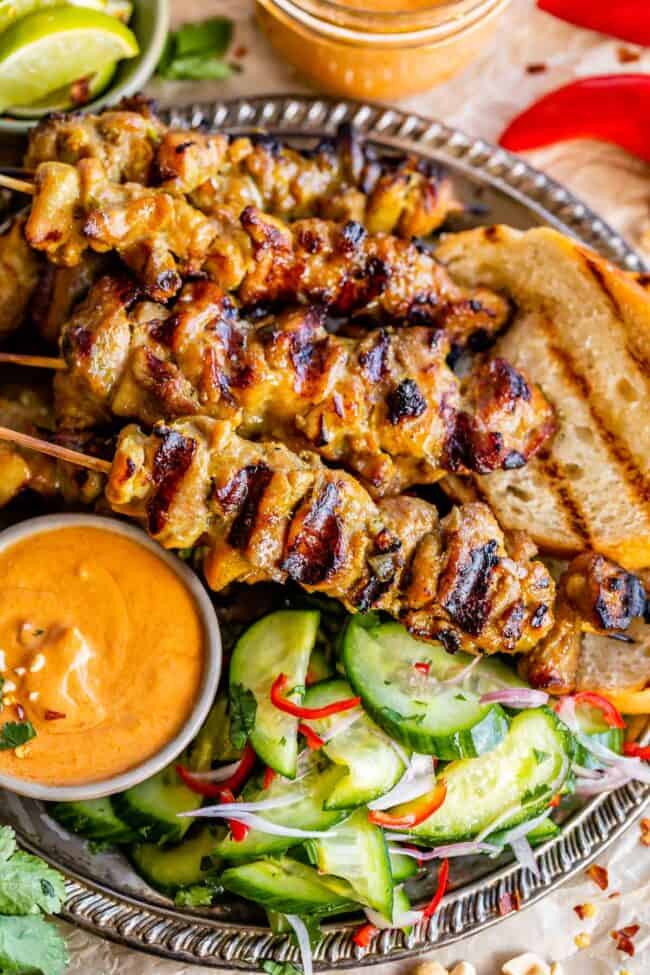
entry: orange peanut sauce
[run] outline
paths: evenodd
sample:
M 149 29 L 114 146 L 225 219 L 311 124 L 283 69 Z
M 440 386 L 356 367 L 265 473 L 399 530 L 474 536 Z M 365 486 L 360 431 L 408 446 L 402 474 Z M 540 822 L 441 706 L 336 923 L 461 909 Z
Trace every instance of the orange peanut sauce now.
M 30 720 L 38 735 L 21 749 L 0 751 L 0 772 L 45 785 L 78 785 L 100 780 L 125 772 L 152 756 L 173 739 L 188 718 L 201 685 L 205 655 L 205 636 L 195 599 L 179 577 L 160 557 L 128 537 L 90 526 L 72 526 L 32 535 L 0 552 L 0 669 L 5 680 L 0 722 Z

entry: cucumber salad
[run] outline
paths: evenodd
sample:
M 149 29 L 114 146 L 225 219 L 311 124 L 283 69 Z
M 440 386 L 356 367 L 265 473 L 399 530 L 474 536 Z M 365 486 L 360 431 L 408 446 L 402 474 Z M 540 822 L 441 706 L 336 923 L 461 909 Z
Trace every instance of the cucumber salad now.
M 592 795 L 636 778 L 650 782 L 647 748 L 624 754 L 624 719 L 603 696 L 585 692 L 552 702 L 545 693 L 530 689 L 509 665 L 494 657 L 472 657 L 417 640 L 399 624 L 374 615 L 332 616 L 327 602 L 270 612 L 245 629 L 236 640 L 218 697 L 199 735 L 177 764 L 124 793 L 100 800 L 55 804 L 50 811 L 59 822 L 94 843 L 123 846 L 135 869 L 150 885 L 187 907 L 205 907 L 235 894 L 264 908 L 272 931 L 293 934 L 306 975 L 311 971 L 311 951 L 319 935 L 319 923 L 335 914 L 366 913 L 353 938 L 364 949 L 382 928 L 408 929 L 433 917 L 448 886 L 450 860 L 459 856 L 497 857 L 508 847 L 524 867 L 537 873 L 533 847 L 554 836 L 560 829 L 551 818 L 565 794 Z M 434 861 L 432 897 L 427 904 L 412 907 L 407 886 L 428 861 Z

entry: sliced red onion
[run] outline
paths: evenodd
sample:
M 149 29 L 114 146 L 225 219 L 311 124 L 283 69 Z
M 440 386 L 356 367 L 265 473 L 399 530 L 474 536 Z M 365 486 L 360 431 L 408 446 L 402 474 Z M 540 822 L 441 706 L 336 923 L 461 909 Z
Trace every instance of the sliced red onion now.
M 303 970 L 304 975 L 313 975 L 313 956 L 307 927 L 300 917 L 292 914 L 285 914 L 286 919 L 293 929 L 297 939 L 301 957 Z
M 218 782 L 226 780 L 236 773 L 241 763 L 241 760 L 237 761 L 206 772 L 191 772 L 193 778 L 203 781 Z
M 434 789 L 436 780 L 435 775 L 431 775 L 409 779 L 406 774 L 396 786 L 384 795 L 367 804 L 370 810 L 384 810 L 419 798 L 429 793 Z
M 494 844 L 474 841 L 467 841 L 458 843 L 444 845 L 428 850 L 416 850 L 409 848 L 389 846 L 389 852 L 407 856 L 426 863 L 431 860 L 484 853 L 501 853 L 501 847 Z M 387 840 L 403 839 L 402 834 L 384 834 Z
M 288 827 L 271 822 L 251 812 L 240 812 L 236 803 L 230 806 L 229 813 L 222 812 L 216 817 L 212 816 L 209 818 L 222 818 L 242 823 L 267 834 L 294 838 L 299 839 L 322 838 L 334 836 L 336 831 L 314 831 Z M 193 814 L 199 818 L 204 810 L 199 810 Z
M 594 769 L 579 765 L 575 763 L 572 763 L 571 769 L 579 778 L 596 779 L 600 780 L 602 777 L 602 769 Z
M 521 836 L 513 840 L 509 844 L 519 864 L 523 867 L 531 871 L 537 879 L 541 875 L 530 844 L 526 836 Z
M 360 707 L 345 714 L 345 716 L 335 723 L 333 723 L 328 731 L 320 734 L 321 740 L 327 742 L 346 731 L 355 724 L 364 713 Z
M 547 808 L 545 811 L 534 818 L 519 824 L 506 832 L 502 839 L 503 845 L 511 845 L 520 838 L 525 837 L 535 828 L 547 819 L 549 815 L 549 811 Z
M 304 797 L 302 793 L 293 795 L 278 796 L 254 802 L 244 802 L 224 803 L 206 806 L 196 810 L 177 814 L 180 817 L 237 818 L 234 814 L 247 813 L 286 807 L 301 801 Z
M 380 913 L 370 908 L 364 908 L 364 912 L 369 922 L 375 927 L 381 930 L 389 930 L 399 928 L 404 928 L 418 924 L 422 919 L 423 911 L 413 910 L 395 914 L 390 922 Z
M 587 797 L 611 791 L 629 783 L 632 779 L 630 776 L 612 767 L 602 772 L 597 780 L 591 778 L 578 780 L 576 784 L 575 794 L 581 797 Z
M 571 696 L 561 696 L 556 706 L 556 712 L 561 719 L 573 733 L 577 733 L 579 729 L 576 713 L 575 699 Z
M 637 758 L 622 756 L 608 748 L 601 743 L 581 733 L 577 733 L 576 738 L 583 747 L 607 766 L 618 769 L 630 779 L 634 779 L 645 784 L 650 784 L 650 766 Z
M 531 708 L 540 707 L 548 703 L 549 695 L 545 692 L 528 688 L 504 688 L 483 694 L 480 698 L 480 704 L 487 704 L 494 703 L 503 704 L 512 708 Z

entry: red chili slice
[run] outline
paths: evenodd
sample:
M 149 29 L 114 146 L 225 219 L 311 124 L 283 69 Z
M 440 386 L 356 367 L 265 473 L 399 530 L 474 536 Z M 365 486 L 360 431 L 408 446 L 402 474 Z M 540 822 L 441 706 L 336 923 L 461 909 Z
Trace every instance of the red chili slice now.
M 358 928 L 353 934 L 352 939 L 357 946 L 367 949 L 373 937 L 378 933 L 378 929 L 370 923 L 367 923 Z
M 550 800 L 549 804 L 548 804 L 550 808 L 555 808 L 559 806 L 561 801 L 561 797 L 558 793 Z
M 221 782 L 210 782 L 198 778 L 182 765 L 177 765 L 176 770 L 183 783 L 194 792 L 200 795 L 211 798 L 217 798 L 225 791 L 230 790 L 234 793 L 239 791 L 249 777 L 256 761 L 256 753 L 248 742 L 243 751 L 238 768 L 229 778 Z
M 650 9 L 646 0 L 618 0 L 614 3 L 596 2 L 592 0 L 538 0 L 538 8 L 569 23 L 645 46 L 650 46 Z
M 423 918 L 429 918 L 433 916 L 438 908 L 447 888 L 449 873 L 449 859 L 444 859 L 441 864 L 438 876 L 438 886 L 430 902 L 423 910 Z
M 446 797 L 447 790 L 446 783 L 442 779 L 435 787 L 433 791 L 420 799 L 414 801 L 414 811 L 401 816 L 395 816 L 383 811 L 373 810 L 369 811 L 369 821 L 377 825 L 393 829 L 411 829 L 423 822 L 437 810 L 443 803 Z
M 340 700 L 319 708 L 308 708 L 296 704 L 288 698 L 282 695 L 288 681 L 287 675 L 280 674 L 273 683 L 270 694 L 272 703 L 280 710 L 299 718 L 314 719 L 327 717 L 357 707 L 361 702 L 361 698 L 357 697 Z
M 414 669 L 423 675 L 428 676 L 430 669 L 430 663 L 424 662 L 416 662 L 414 665 Z
M 634 742 L 629 742 L 624 744 L 624 755 L 630 757 L 639 758 L 643 761 L 650 762 L 650 746 L 642 746 Z
M 593 707 L 601 711 L 606 724 L 610 727 L 624 729 L 626 726 L 623 718 L 617 708 L 606 698 L 595 692 L 585 691 L 574 694 L 574 700 L 576 705 L 585 704 Z
M 505 148 L 517 152 L 534 149 L 569 139 L 592 138 L 613 143 L 650 163 L 650 75 L 637 73 L 622 73 L 615 75 L 603 75 L 579 79 L 549 93 L 512 120 L 500 137 L 499 143 Z
M 325 741 L 305 723 L 301 722 L 298 725 L 298 731 L 305 737 L 307 745 L 310 750 L 319 750 L 324 746 Z
M 235 819 L 228 819 L 227 823 L 234 842 L 240 842 L 244 840 L 248 834 L 249 830 L 249 826 Z M 227 788 L 219 792 L 219 797 L 223 803 L 235 803 L 235 798 L 231 790 Z
M 265 770 L 263 781 L 263 788 L 264 790 L 268 789 L 276 778 L 277 774 L 275 770 L 269 767 L 268 766 Z

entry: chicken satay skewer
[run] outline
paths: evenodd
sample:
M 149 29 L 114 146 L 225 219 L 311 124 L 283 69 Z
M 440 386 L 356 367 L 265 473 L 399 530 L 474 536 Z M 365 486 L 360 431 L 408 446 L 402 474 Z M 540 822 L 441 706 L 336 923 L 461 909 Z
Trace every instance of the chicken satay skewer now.
M 464 648 L 473 653 L 527 652 L 549 631 L 553 620 L 554 585 L 550 576 L 529 545 L 508 542 L 488 508 L 480 503 L 459 507 L 441 521 L 435 506 L 414 497 L 401 497 L 375 503 L 355 478 L 343 471 L 325 468 L 314 454 L 295 454 L 279 443 L 255 443 L 239 437 L 229 423 L 200 417 L 156 426 L 149 436 L 133 425 L 122 430 L 106 486 L 106 499 L 116 512 L 136 518 L 164 548 L 205 547 L 204 571 L 208 585 L 218 591 L 232 582 L 289 581 L 340 600 L 351 612 L 382 610 L 403 622 L 414 634 L 425 640 L 438 640 L 452 650 Z M 1 430 L 0 437 L 16 438 L 11 431 Z M 40 446 L 30 438 L 30 447 Z
M 0 353 L 0 364 L 9 364 L 24 367 L 64 371 L 67 367 L 65 360 L 61 357 L 46 356 L 11 353 Z
M 98 473 L 109 474 L 112 468 L 111 462 L 45 440 L 37 437 L 4 427 L 0 425 L 0 441 L 13 443 L 21 447 L 39 452 L 65 462 L 73 464 Z
M 185 285 L 173 309 L 137 300 L 137 291 L 122 280 L 106 276 L 96 283 L 63 330 L 62 345 L 68 370 L 59 372 L 54 384 L 57 421 L 61 429 L 87 429 L 121 415 L 150 425 L 160 419 L 202 414 L 235 422 L 241 435 L 281 440 L 294 448 L 315 450 L 326 462 L 352 470 L 376 497 L 397 494 L 414 484 L 435 483 L 446 471 L 488 473 L 496 469 L 522 466 L 554 432 L 553 410 L 539 390 L 502 358 L 478 362 L 460 382 L 446 363 L 451 346 L 443 331 L 421 326 L 394 331 L 381 328 L 355 339 L 328 333 L 320 309 L 302 307 L 252 323 L 240 317 L 232 300 L 213 282 L 193 281 Z

